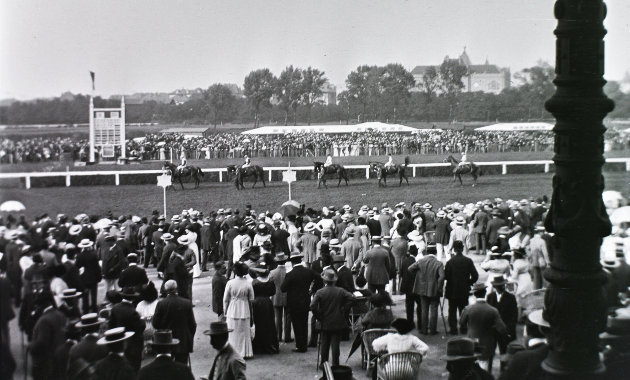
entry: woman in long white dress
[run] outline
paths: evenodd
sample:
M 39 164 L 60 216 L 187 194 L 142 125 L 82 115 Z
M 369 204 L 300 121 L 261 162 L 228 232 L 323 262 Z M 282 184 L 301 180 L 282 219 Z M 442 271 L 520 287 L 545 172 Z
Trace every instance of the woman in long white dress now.
M 253 313 L 252 304 L 254 297 L 254 291 L 251 282 L 245 277 L 248 273 L 248 266 L 241 262 L 236 262 L 234 266 L 235 277 L 227 282 L 223 299 L 224 307 L 228 328 L 233 329 L 229 336 L 229 342 L 234 349 L 244 358 L 249 358 L 253 357 L 253 351 L 251 333 L 251 329 Z
M 534 290 L 533 284 L 529 270 L 529 263 L 526 257 L 525 249 L 518 249 L 513 251 L 514 253 L 512 266 L 513 268 L 511 278 L 517 285 L 515 294 L 518 306 L 522 306 L 523 302 L 524 296 Z
M 196 259 L 196 263 L 193 267 L 193 278 L 198 278 L 201 274 L 201 262 L 198 245 L 196 244 L 197 234 L 194 230 L 190 230 L 191 226 L 186 227 L 186 233 L 189 243 L 187 247 L 193 251 Z

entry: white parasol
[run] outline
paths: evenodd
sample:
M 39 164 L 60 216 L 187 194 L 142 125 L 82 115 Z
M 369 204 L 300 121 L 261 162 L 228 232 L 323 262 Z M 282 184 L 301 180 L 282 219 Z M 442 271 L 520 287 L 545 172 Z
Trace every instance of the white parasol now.
M 611 216 L 610 214 L 610 219 L 613 225 L 619 226 L 623 223 L 630 223 L 630 206 L 625 206 L 619 208 L 612 212 Z
M 11 201 L 6 201 L 1 204 L 0 207 L 0 211 L 3 212 L 17 212 L 24 211 L 25 207 L 22 203 L 18 201 L 10 200 Z

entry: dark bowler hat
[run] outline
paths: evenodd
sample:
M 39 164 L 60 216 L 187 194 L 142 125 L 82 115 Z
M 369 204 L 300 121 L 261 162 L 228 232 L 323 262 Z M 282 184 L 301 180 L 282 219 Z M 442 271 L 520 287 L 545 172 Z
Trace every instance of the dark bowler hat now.
M 283 252 L 282 252 L 280 253 L 279 253 L 275 256 L 274 261 L 276 261 L 278 263 L 283 263 L 287 261 L 288 261 L 289 257 Z
M 97 341 L 97 345 L 104 345 L 111 344 L 123 341 L 129 338 L 134 335 L 134 331 L 125 331 L 125 327 L 118 327 L 113 329 L 107 330 L 102 338 Z
M 495 286 L 505 285 L 506 283 L 506 281 L 504 277 L 502 276 L 494 276 L 491 282 L 492 285 Z
M 475 359 L 480 355 L 475 353 L 475 343 L 472 339 L 464 337 L 450 339 L 447 343 L 446 355 L 440 359 L 448 361 L 453 361 L 467 359 Z
M 75 327 L 80 328 L 84 328 L 91 327 L 105 323 L 107 321 L 103 318 L 99 318 L 97 314 L 98 313 L 89 313 L 82 316 L 81 317 L 80 321 L 75 324 Z
M 478 282 L 474 284 L 471 290 L 471 293 L 482 290 L 486 290 L 486 286 L 484 283 Z
M 406 319 L 401 318 L 397 318 L 399 319 L 394 320 L 391 325 L 394 329 L 396 329 L 399 334 L 405 334 L 413 330 L 414 326 L 413 322 L 410 321 Z
M 133 287 L 125 287 L 119 292 L 123 299 L 134 299 L 140 296 L 135 291 Z
M 172 334 L 172 330 L 168 329 L 158 329 L 160 330 L 155 330 L 152 341 L 148 343 L 154 346 L 174 346 L 179 344 L 179 339 L 173 338 Z
M 213 335 L 226 334 L 233 331 L 233 329 L 229 329 L 226 323 L 227 322 L 220 321 L 216 321 L 218 322 L 211 322 L 210 325 L 210 329 L 203 332 L 206 335 Z
M 518 352 L 526 350 L 525 346 L 523 346 L 523 344 L 516 342 L 512 342 L 508 344 L 506 354 L 501 355 L 500 360 L 507 363 L 512 357 L 512 356 Z
M 338 263 L 345 262 L 345 256 L 343 255 L 331 255 L 332 263 Z

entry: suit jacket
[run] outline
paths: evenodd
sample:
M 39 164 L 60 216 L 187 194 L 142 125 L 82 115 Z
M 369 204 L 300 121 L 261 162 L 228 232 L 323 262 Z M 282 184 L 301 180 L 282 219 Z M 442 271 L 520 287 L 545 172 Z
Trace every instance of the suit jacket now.
M 389 282 L 390 276 L 389 276 L 392 263 L 391 264 L 388 250 L 381 246 L 375 246 L 367 252 L 363 260 L 367 265 L 365 276 L 368 284 L 379 285 L 387 284 Z
M 341 288 L 351 293 L 355 291 L 354 279 L 352 273 L 350 269 L 344 265 L 337 270 L 338 278 L 336 285 Z
M 401 262 L 401 273 L 400 291 L 404 294 L 408 295 L 413 294 L 416 272 L 414 271 L 410 271 L 409 268 L 411 265 L 415 263 L 415 259 L 410 255 L 406 255 Z
M 544 379 L 544 372 L 541 366 L 542 362 L 546 358 L 549 351 L 549 348 L 547 344 L 542 344 L 542 345 L 522 351 L 516 353 L 507 364 L 507 368 L 500 375 L 499 380 L 535 380 Z
M 79 275 L 84 286 L 91 286 L 99 283 L 102 278 L 102 273 L 97 254 L 94 250 L 87 250 L 80 252 L 77 256 L 75 264 L 78 269 L 83 268 L 83 273 Z
M 212 310 L 219 315 L 224 314 L 223 305 L 223 298 L 227 282 L 227 278 L 223 275 L 216 273 L 215 274 L 212 279 Z
M 340 254 L 341 255 L 345 256 L 346 260 L 346 266 L 352 268 L 355 262 L 359 257 L 363 250 L 363 246 L 359 240 L 353 237 L 354 238 L 349 238 L 343 243 L 341 247 Z
M 372 218 L 370 218 L 365 222 L 368 227 L 371 236 L 381 236 L 381 225 L 379 221 Z
M 310 304 L 310 295 L 309 291 L 311 286 L 316 280 L 317 275 L 312 270 L 307 268 L 302 265 L 298 265 L 293 268 L 286 276 L 280 288 L 281 291 L 287 293 L 287 306 L 290 312 L 308 312 Z
M 476 233 L 485 233 L 489 219 L 488 215 L 485 211 L 481 210 L 480 210 L 476 212 L 476 213 L 473 220 L 473 232 Z
M 273 305 L 277 307 L 283 307 L 287 306 L 287 293 L 281 291 L 281 286 L 286 276 L 286 269 L 283 263 L 271 271 L 269 276 L 269 280 L 273 281 L 276 287 L 276 291 L 272 298 Z
M 445 277 L 443 264 L 433 255 L 430 254 L 425 256 L 415 263 L 410 266 L 408 270 L 416 273 L 414 284 L 414 293 L 421 296 L 434 297 L 438 297 L 442 295 L 442 290 Z
M 146 323 L 142 321 L 133 304 L 128 302 L 123 301 L 113 306 L 110 313 L 109 325 L 109 329 L 117 327 L 125 327 L 126 331 L 132 331 L 135 333 L 132 337 L 128 339 L 125 353 L 129 359 L 136 357 L 142 352 L 144 343 L 143 333 L 146 327 Z
M 446 245 L 449 243 L 450 235 L 452 229 L 450 225 L 450 220 L 445 218 L 438 218 L 435 222 L 435 228 L 436 236 L 435 234 L 436 243 Z
M 131 364 L 126 358 L 115 353 L 109 353 L 106 357 L 97 362 L 94 367 L 97 379 L 100 380 L 136 380 L 136 373 Z
M 69 356 L 69 362 L 71 363 L 80 358 L 91 364 L 93 364 L 107 356 L 108 352 L 106 346 L 98 345 L 97 344 L 98 337 L 94 335 L 90 334 L 85 336 L 75 345 L 70 349 Z
M 290 255 L 290 250 L 288 240 L 290 236 L 289 232 L 283 229 L 276 229 L 271 232 L 271 241 L 273 246 L 276 253 L 280 252 L 284 252 L 286 255 Z
M 498 236 L 498 229 L 503 226 L 507 226 L 507 222 L 503 219 L 499 217 L 494 217 L 488 221 L 486 227 L 486 234 L 488 242 L 491 246 L 496 244 Z
M 126 260 L 127 252 L 125 249 L 124 244 L 117 242 L 113 244 L 107 244 L 107 241 L 101 248 L 102 270 L 104 279 L 117 279 L 122 271 L 127 266 Z
M 389 234 L 389 232 L 392 226 L 392 219 L 390 215 L 388 214 L 382 213 L 378 215 L 378 220 L 380 224 L 381 228 L 381 233 L 385 235 Z
M 176 347 L 175 352 L 188 353 L 193 352 L 194 335 L 197 327 L 191 301 L 175 294 L 170 294 L 166 297 L 158 302 L 153 318 L 152 323 L 155 329 L 168 329 L 172 330 L 173 337 L 180 340 L 180 344 Z
M 446 299 L 468 299 L 471 287 L 478 279 L 478 273 L 471 259 L 461 254 L 456 254 L 446 263 L 445 270 L 445 278 L 446 282 L 445 295 Z
M 33 359 L 34 364 L 36 364 L 48 366 L 51 372 L 54 368 L 54 363 L 53 352 L 61 345 L 65 342 L 65 336 L 66 316 L 60 311 L 54 308 L 50 308 L 43 313 L 34 326 L 32 339 L 29 345 L 29 349 Z
M 62 278 L 69 288 L 73 288 L 82 291 L 84 287 L 83 283 L 80 278 L 79 270 L 75 263 L 73 263 L 70 261 L 66 261 L 63 265 L 66 269 L 66 271 Z
M 313 262 L 316 258 L 316 248 L 319 238 L 315 235 L 311 233 L 304 233 L 299 239 L 296 245 L 299 250 L 304 254 L 304 260 L 308 263 Z
M 246 364 L 242 357 L 237 353 L 228 342 L 227 345 L 217 353 L 208 377 L 209 380 L 214 380 L 214 373 L 218 373 L 217 380 L 246 380 Z
M 348 327 L 346 317 L 346 312 L 349 308 L 351 303 L 354 298 L 352 294 L 345 289 L 335 286 L 327 286 L 317 291 L 314 296 L 310 306 L 314 316 L 321 322 L 321 330 L 326 331 L 337 331 L 344 330 Z
M 145 269 L 137 265 L 131 265 L 123 270 L 120 275 L 118 282 L 118 284 L 121 288 L 128 287 L 134 287 L 138 291 L 141 287 L 149 282 Z
M 475 304 L 467 306 L 463 311 L 460 320 L 460 329 L 463 334 L 467 332 L 469 337 L 474 339 L 478 339 L 481 347 L 481 360 L 487 360 L 492 357 L 496 348 L 497 338 L 504 338 L 507 332 L 506 327 L 501 318 L 497 309 L 491 306 L 484 300 L 478 300 Z
M 16 289 L 13 289 L 11 282 L 8 278 L 4 277 L 0 277 L 0 326 L 4 326 L 10 322 L 15 316 L 12 304 L 12 300 L 16 294 Z
M 508 292 L 504 292 L 499 303 L 497 300 L 497 292 L 492 292 L 487 297 L 488 304 L 494 307 L 498 310 L 502 320 L 505 323 L 510 339 L 516 339 L 516 328 L 518 317 L 518 309 L 516 299 L 514 295 Z
M 195 380 L 190 368 L 186 365 L 175 361 L 169 356 L 158 356 L 153 361 L 142 368 L 138 373 L 137 380 L 174 380 L 172 379 L 181 380 Z

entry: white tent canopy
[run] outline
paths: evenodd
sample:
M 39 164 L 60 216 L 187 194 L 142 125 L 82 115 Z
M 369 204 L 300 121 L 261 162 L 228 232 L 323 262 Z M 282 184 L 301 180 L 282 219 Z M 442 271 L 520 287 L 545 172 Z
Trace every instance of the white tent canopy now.
M 241 134 L 250 135 L 269 135 L 295 133 L 316 133 L 337 134 L 358 133 L 370 131 L 401 133 L 410 133 L 417 130 L 414 128 L 398 124 L 389 124 L 378 122 L 366 122 L 366 123 L 347 125 L 322 125 L 300 126 L 265 126 L 241 132 Z
M 474 129 L 477 131 L 551 131 L 553 128 L 553 124 L 541 122 L 530 122 L 528 123 L 500 123 L 486 126 Z

